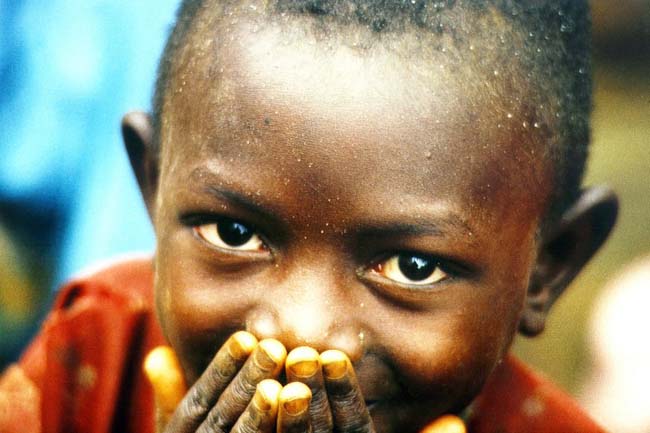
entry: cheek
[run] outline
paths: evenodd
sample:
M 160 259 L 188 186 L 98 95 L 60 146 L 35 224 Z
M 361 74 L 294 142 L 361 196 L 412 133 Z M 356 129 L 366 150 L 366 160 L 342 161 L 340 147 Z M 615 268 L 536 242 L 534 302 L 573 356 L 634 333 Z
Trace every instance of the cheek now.
M 394 370 L 408 391 L 415 399 L 452 402 L 452 405 L 467 403 L 479 392 L 484 382 L 508 351 L 517 328 L 526 294 L 530 272 L 533 267 L 535 254 L 535 228 L 526 226 L 520 230 L 495 232 L 492 243 L 484 250 L 491 264 L 475 281 L 460 281 L 457 285 L 451 284 L 448 291 L 440 292 L 435 308 L 425 312 L 413 311 L 389 323 L 379 324 L 385 330 L 382 344 L 387 351 Z
M 506 325 L 490 316 L 474 311 L 464 313 L 440 313 L 432 322 L 430 327 L 420 327 L 417 331 L 415 326 L 405 327 L 400 333 L 409 336 L 389 343 L 393 349 L 391 356 L 396 365 L 395 369 L 408 385 L 408 392 L 415 396 L 447 396 L 451 393 L 457 396 L 451 400 L 458 400 L 462 395 L 473 394 L 500 360 L 507 348 L 512 337 L 511 325 Z
M 178 354 L 187 379 L 191 383 L 200 375 L 218 349 L 233 332 L 243 329 L 246 313 L 251 307 L 247 301 L 246 290 L 239 287 L 235 288 L 223 281 L 215 279 L 201 263 L 189 254 L 183 254 L 182 248 L 165 248 L 165 243 L 159 243 L 158 250 L 166 253 L 156 255 L 155 298 L 158 317 L 166 339 Z
M 461 290 L 440 305 L 435 313 L 421 316 L 418 312 L 412 312 L 410 319 L 391 324 L 392 330 L 385 334 L 384 346 L 391 349 L 388 355 L 392 360 L 394 369 L 408 389 L 409 393 L 416 398 L 437 399 L 458 402 L 467 402 L 476 394 L 489 375 L 507 352 L 516 331 L 526 286 L 526 277 L 504 279 L 495 277 L 491 284 L 485 284 Z

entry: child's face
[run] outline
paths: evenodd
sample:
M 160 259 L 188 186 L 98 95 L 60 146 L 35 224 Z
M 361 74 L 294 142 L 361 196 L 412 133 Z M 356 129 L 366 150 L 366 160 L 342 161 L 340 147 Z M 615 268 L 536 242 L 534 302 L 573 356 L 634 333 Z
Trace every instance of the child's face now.
M 159 189 L 154 210 L 158 243 L 155 284 L 159 317 L 169 340 L 179 355 L 190 382 L 199 376 L 218 347 L 232 332 L 246 328 L 260 338 L 275 337 L 289 349 L 304 344 L 320 350 L 336 348 L 349 353 L 379 431 L 403 431 L 404 419 L 411 425 L 466 404 L 508 349 L 519 319 L 536 256 L 536 233 L 550 189 L 544 166 L 528 153 L 535 148 L 499 104 L 476 96 L 434 64 L 407 64 L 385 49 L 361 54 L 345 48 L 325 49 L 313 43 L 275 44 L 280 36 L 270 30 L 240 35 L 220 51 L 219 60 L 200 56 L 179 71 L 165 116 Z

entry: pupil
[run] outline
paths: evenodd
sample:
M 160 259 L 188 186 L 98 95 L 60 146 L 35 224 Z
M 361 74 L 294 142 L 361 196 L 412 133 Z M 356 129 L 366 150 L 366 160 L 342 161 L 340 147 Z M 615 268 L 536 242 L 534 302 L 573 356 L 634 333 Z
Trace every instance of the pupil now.
M 232 219 L 222 218 L 217 225 L 217 231 L 222 240 L 227 244 L 235 247 L 243 245 L 250 240 L 253 235 L 253 231 L 246 226 Z
M 437 264 L 435 261 L 423 256 L 411 255 L 400 255 L 398 260 L 399 268 L 403 275 L 409 279 L 415 281 L 423 280 L 429 277 L 434 271 Z

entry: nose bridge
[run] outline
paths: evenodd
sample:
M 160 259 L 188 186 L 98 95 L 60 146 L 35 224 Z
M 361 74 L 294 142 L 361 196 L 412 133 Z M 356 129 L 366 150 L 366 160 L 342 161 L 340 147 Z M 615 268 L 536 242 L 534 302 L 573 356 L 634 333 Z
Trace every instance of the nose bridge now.
M 262 312 L 258 312 L 249 322 L 248 327 L 260 337 L 270 337 L 277 338 L 290 350 L 299 346 L 309 346 L 320 352 L 330 349 L 342 350 L 354 359 L 359 358 L 362 351 L 360 338 L 361 328 L 356 317 L 348 313 L 350 309 L 346 308 L 349 297 L 344 283 L 345 279 L 338 279 L 331 266 L 321 265 L 309 267 L 301 267 L 285 278 L 279 286 L 273 288 L 267 295 Z
M 297 343 L 308 344 L 315 344 L 329 338 L 332 332 L 337 330 L 337 325 L 341 325 L 338 315 L 341 314 L 340 299 L 343 295 L 340 288 L 329 274 L 324 269 L 304 270 L 287 282 L 282 294 L 276 298 L 276 307 L 282 326 Z

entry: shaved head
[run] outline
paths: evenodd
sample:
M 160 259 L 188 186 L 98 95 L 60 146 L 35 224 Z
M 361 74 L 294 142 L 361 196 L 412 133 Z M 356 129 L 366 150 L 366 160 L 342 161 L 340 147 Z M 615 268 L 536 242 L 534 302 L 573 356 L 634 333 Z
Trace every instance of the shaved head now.
M 383 51 L 391 51 L 396 61 L 413 70 L 413 76 L 426 81 L 426 70 L 436 68 L 436 73 L 445 72 L 449 82 L 466 88 L 476 97 L 466 102 L 468 114 L 478 121 L 497 122 L 496 128 L 516 128 L 522 130 L 522 145 L 534 147 L 533 156 L 547 160 L 553 171 L 554 197 L 550 200 L 547 219 L 553 221 L 579 193 L 589 140 L 589 117 L 591 105 L 591 67 L 589 57 L 589 14 L 585 1 L 541 1 L 518 3 L 510 1 L 346 0 L 278 0 L 264 1 L 185 0 L 180 7 L 176 22 L 160 63 L 154 99 L 154 130 L 156 146 L 161 147 L 165 114 L 170 94 L 183 88 L 182 71 L 206 59 L 213 67 L 205 69 L 206 89 L 228 93 L 218 88 L 219 53 L 236 33 L 235 28 L 241 20 L 253 22 L 253 29 L 271 25 L 284 28 L 282 43 L 291 43 L 291 38 L 307 40 L 324 50 L 345 45 L 361 56 Z M 484 112 L 493 100 L 496 116 Z M 480 99 L 483 113 L 473 107 Z

